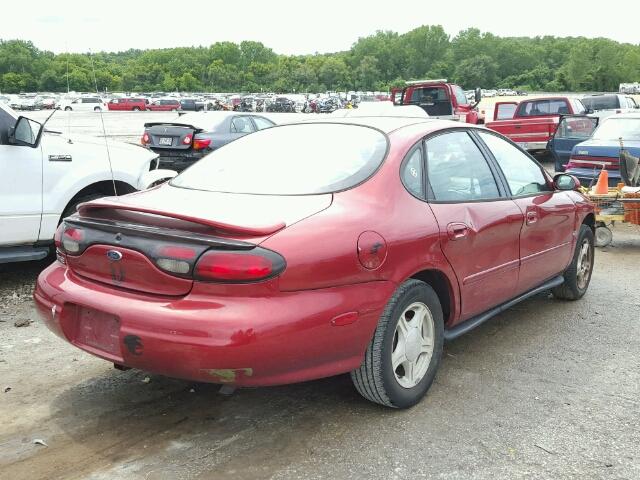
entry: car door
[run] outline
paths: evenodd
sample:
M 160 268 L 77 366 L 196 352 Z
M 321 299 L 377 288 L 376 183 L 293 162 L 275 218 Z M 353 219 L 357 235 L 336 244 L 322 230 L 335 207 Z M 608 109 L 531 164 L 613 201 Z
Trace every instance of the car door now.
M 567 192 L 554 190 L 549 177 L 544 172 L 543 167 L 530 156 L 506 140 L 486 131 L 479 131 L 475 134 L 484 142 L 497 164 L 509 189 L 511 197 L 524 216 L 524 221 L 520 235 L 520 271 L 516 293 L 523 293 L 541 284 L 545 281 L 564 271 L 572 258 L 575 230 L 575 205 Z
M 9 129 L 15 125 L 16 119 L 0 108 L 0 224 L 2 228 L 0 232 L 0 245 L 18 245 L 38 241 L 42 211 L 42 152 L 40 147 L 33 148 L 28 146 L 14 145 L 8 143 Z
M 439 225 L 441 248 L 456 274 L 461 294 L 461 320 L 466 320 L 512 298 L 518 281 L 519 257 L 519 236 L 523 221 L 523 213 L 508 196 L 505 186 L 501 183 L 496 166 L 487 161 L 480 147 L 480 143 L 465 130 L 460 129 L 429 138 L 425 141 L 427 172 L 427 199 Z
M 565 165 L 568 163 L 571 152 L 574 146 L 590 138 L 598 124 L 600 118 L 584 115 L 568 115 L 561 118 L 555 133 L 548 143 L 547 148 L 552 154 L 556 172 L 561 172 L 565 170 Z
M 496 102 L 494 108 L 493 121 L 501 120 L 505 120 L 512 119 L 515 113 L 518 102 Z

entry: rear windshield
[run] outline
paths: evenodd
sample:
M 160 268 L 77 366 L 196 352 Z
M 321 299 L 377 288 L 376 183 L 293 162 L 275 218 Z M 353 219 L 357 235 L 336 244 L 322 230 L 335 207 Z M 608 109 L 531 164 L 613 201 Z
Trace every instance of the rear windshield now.
M 316 123 L 291 125 L 262 130 L 239 139 L 213 152 L 205 157 L 171 181 L 172 186 L 210 191 L 237 193 L 281 195 L 298 195 L 328 193 L 350 188 L 365 180 L 375 172 L 383 161 L 387 150 L 387 137 L 381 132 L 372 128 L 346 124 Z
M 522 103 L 518 110 L 518 116 L 522 117 L 526 116 L 556 115 L 563 114 L 571 114 L 570 110 L 566 101 L 562 99 L 554 100 L 548 100 L 531 101 Z
M 615 109 L 620 108 L 619 101 L 617 96 L 611 95 L 613 96 L 609 96 L 587 97 L 582 99 L 582 102 L 585 107 L 592 110 L 598 110 Z
M 640 118 L 622 118 L 610 117 L 603 122 L 595 131 L 592 138 L 598 140 L 617 140 L 621 138 L 624 140 L 640 140 Z

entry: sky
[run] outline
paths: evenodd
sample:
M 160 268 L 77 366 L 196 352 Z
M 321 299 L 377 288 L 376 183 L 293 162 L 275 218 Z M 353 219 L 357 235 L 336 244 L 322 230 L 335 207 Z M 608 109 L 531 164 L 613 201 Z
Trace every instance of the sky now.
M 141 49 L 207 45 L 220 41 L 256 40 L 280 54 L 304 54 L 333 52 L 347 50 L 358 38 L 372 34 L 377 30 L 389 30 L 404 33 L 421 25 L 442 25 L 447 33 L 453 36 L 462 29 L 472 27 L 501 36 L 534 36 L 541 35 L 603 37 L 636 44 L 640 43 L 640 0 L 630 0 L 607 5 L 575 0 L 539 0 L 527 3 L 527 7 L 519 7 L 518 2 L 487 0 L 480 1 L 432 2 L 425 0 L 405 0 L 394 2 L 376 2 L 369 0 L 316 0 L 312 2 L 289 0 L 246 0 L 242 2 L 190 0 L 186 2 L 137 0 L 98 2 L 71 0 L 30 0 L 26 3 L 12 1 L 2 6 L 0 21 L 0 40 L 16 39 L 31 40 L 38 48 L 55 52 L 121 51 L 131 48 Z

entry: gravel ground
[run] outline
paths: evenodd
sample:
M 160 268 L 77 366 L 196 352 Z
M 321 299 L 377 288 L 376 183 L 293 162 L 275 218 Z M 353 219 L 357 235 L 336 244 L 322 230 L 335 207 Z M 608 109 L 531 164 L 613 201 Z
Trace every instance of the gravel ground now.
M 392 411 L 366 402 L 356 394 L 347 375 L 285 387 L 237 390 L 232 396 L 221 395 L 215 385 L 194 384 L 136 371 L 123 372 L 59 340 L 37 320 L 30 296 L 37 274 L 48 262 L 0 266 L 0 479 L 8 479 L 268 479 L 394 479 L 417 478 L 466 479 L 640 479 L 640 342 L 638 285 L 640 281 L 640 228 L 620 224 L 614 231 L 614 244 L 598 251 L 591 289 L 580 302 L 559 302 L 543 294 L 519 305 L 446 346 L 442 368 L 425 400 L 408 411 Z M 20 327 L 14 325 L 30 320 L 35 323 Z

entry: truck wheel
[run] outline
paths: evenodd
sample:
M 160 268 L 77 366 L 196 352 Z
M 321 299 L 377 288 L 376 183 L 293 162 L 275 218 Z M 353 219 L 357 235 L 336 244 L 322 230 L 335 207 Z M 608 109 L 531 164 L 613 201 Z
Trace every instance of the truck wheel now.
M 72 215 L 77 212 L 77 208 L 79 204 L 90 201 L 96 199 L 106 196 L 102 194 L 90 194 L 77 199 L 73 199 L 64 211 L 60 220 L 61 223 L 64 218 Z
M 441 304 L 434 290 L 427 284 L 418 280 L 412 279 L 402 283 L 387 304 L 380 318 L 372 339 L 366 350 L 363 363 L 358 369 L 351 372 L 351 377 L 357 391 L 365 398 L 373 402 L 396 408 L 408 408 L 419 402 L 432 384 L 441 359 L 444 335 L 443 318 Z
M 590 227 L 585 224 L 581 225 L 572 261 L 568 268 L 564 271 L 564 283 L 561 285 L 552 289 L 552 294 L 557 298 L 565 300 L 579 300 L 586 292 L 590 283 L 594 262 L 594 235 Z
M 140 111 L 140 108 L 138 107 L 133 107 L 133 109 L 131 110 L 136 111 Z
M 94 107 L 94 112 L 100 112 L 101 110 L 101 108 L 99 107 Z
M 66 111 L 72 111 L 72 108 L 68 106 L 63 109 Z

